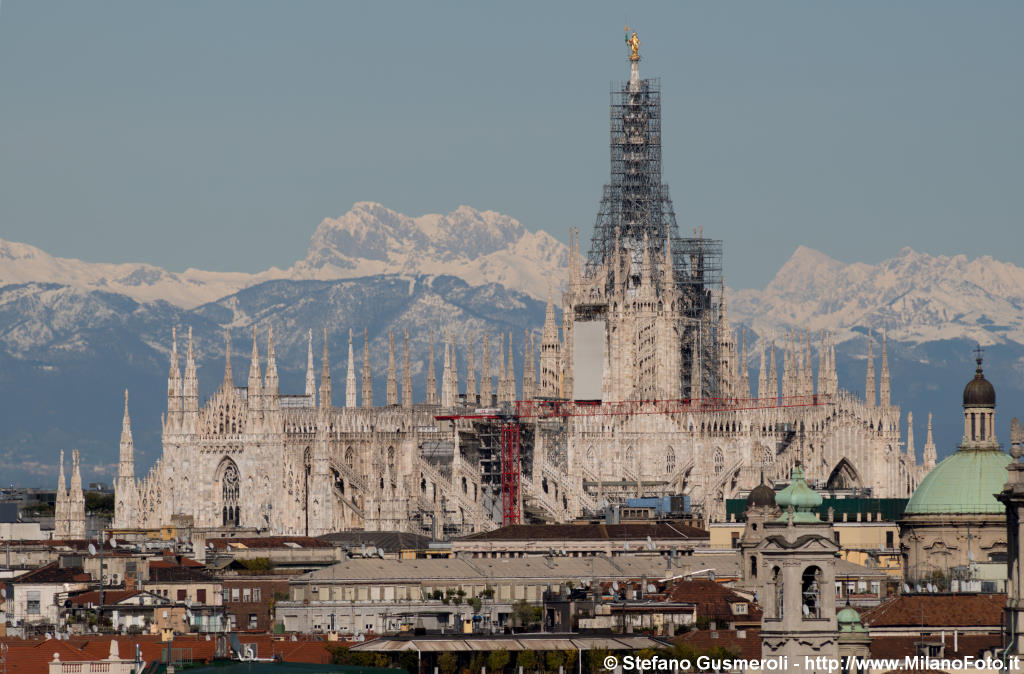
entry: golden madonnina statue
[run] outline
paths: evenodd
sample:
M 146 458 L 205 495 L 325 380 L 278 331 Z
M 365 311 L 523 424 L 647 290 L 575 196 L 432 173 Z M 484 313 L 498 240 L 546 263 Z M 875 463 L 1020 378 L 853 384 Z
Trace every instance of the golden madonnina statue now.
M 630 61 L 639 61 L 640 59 L 638 51 L 640 43 L 636 32 L 633 32 L 631 37 L 626 37 L 626 43 L 630 48 L 631 50 Z M 628 26 L 627 28 L 627 34 L 628 32 Z

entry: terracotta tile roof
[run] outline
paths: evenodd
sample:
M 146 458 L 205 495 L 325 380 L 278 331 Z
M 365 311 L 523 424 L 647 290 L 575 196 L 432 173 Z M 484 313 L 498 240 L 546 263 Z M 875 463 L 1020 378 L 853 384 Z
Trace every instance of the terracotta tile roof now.
M 508 540 L 543 540 L 548 541 L 581 540 L 630 540 L 645 539 L 648 535 L 653 539 L 709 539 L 709 532 L 686 524 L 662 522 L 650 523 L 629 523 L 613 525 L 599 524 L 558 524 L 536 525 L 524 524 L 507 526 L 491 531 L 472 534 L 458 539 L 467 541 Z
M 901 636 L 880 635 L 872 637 L 869 648 L 872 658 L 900 658 L 917 655 L 917 644 L 923 642 L 939 644 L 943 642 L 941 635 L 921 636 L 923 635 Z M 954 650 L 954 641 L 952 633 L 947 633 L 945 639 L 944 658 L 961 659 L 966 656 L 978 657 L 985 650 L 1002 647 L 1002 634 L 997 632 L 986 634 L 960 634 L 957 638 L 957 646 Z
M 48 664 L 53 658 L 54 653 L 59 653 L 61 661 L 94 661 L 102 658 L 86 652 L 66 641 L 52 639 L 44 640 L 12 640 L 4 640 L 8 646 L 7 661 L 7 674 L 45 674 L 49 671 Z M 107 657 L 109 650 L 109 645 L 107 651 L 101 657 Z
M 146 584 L 166 582 L 200 582 L 207 583 L 214 582 L 215 578 L 204 570 L 190 566 L 162 566 L 154 567 L 151 565 L 149 571 L 149 580 Z
M 41 584 L 56 583 L 87 582 L 91 581 L 91 576 L 80 568 L 68 567 L 60 567 L 56 561 L 21 575 L 11 580 L 10 583 L 23 584 Z
M 937 627 L 942 628 L 965 627 L 992 627 L 998 630 L 1002 623 L 1002 614 L 1006 601 L 1006 594 L 914 594 L 897 596 L 862 613 L 862 622 L 871 629 L 891 627 Z
M 677 602 L 691 602 L 697 604 L 697 616 L 716 621 L 723 627 L 729 622 L 760 622 L 762 615 L 762 610 L 757 604 L 719 583 L 704 578 L 695 578 L 691 580 L 679 580 L 671 582 L 666 588 L 667 600 Z M 747 614 L 734 614 L 732 608 L 733 603 L 746 604 Z
M 750 659 L 760 658 L 762 649 L 759 628 L 754 628 L 743 630 L 693 630 L 685 633 L 676 639 L 676 643 L 688 644 L 699 651 L 704 651 L 716 646 L 724 647 L 739 653 L 739 657 Z

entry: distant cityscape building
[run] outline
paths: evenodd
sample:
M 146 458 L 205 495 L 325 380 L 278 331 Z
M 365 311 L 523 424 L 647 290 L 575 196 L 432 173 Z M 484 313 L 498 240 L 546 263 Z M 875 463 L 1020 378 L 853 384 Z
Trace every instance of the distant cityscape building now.
M 483 334 L 482 359 L 475 352 L 478 336 L 441 331 L 443 373 L 436 375 L 433 331 L 425 402 L 413 400 L 407 342 L 400 373 L 392 335 L 389 339 L 386 406 L 373 407 L 368 338 L 364 329 L 360 392 L 350 330 L 343 406 L 335 406 L 325 328 L 318 392 L 310 332 L 304 394 L 281 394 L 271 328 L 263 361 L 254 330 L 247 386 L 235 384 L 228 341 L 223 383 L 202 405 L 191 329 L 182 373 L 176 332 L 172 336 L 161 457 L 144 478 L 136 478 L 130 421 L 126 399 L 116 491 L 114 528 L 154 528 L 183 517 L 199 529 L 246 529 L 278 534 L 318 535 L 346 529 L 395 530 L 438 536 L 487 531 L 502 523 L 501 428 L 495 421 L 471 418 L 478 407 L 516 412 L 519 389 L 527 408 L 555 398 L 575 400 L 586 414 L 519 418 L 519 504 L 525 520 L 563 522 L 634 497 L 685 494 L 697 515 L 712 523 L 726 520 L 726 500 L 747 492 L 762 482 L 785 481 L 799 462 L 809 480 L 877 497 L 909 497 L 923 475 L 912 445 L 901 442 L 901 409 L 891 403 L 886 341 L 882 338 L 881 400 L 877 400 L 869 334 L 865 400 L 839 388 L 833 336 L 788 333 L 778 351 L 773 337 L 761 336 L 758 359 L 730 326 L 721 272 L 722 244 L 698 232 L 680 237 L 667 187 L 661 181 L 661 105 L 659 81 L 639 77 L 639 58 L 630 60 L 630 79 L 613 88 L 611 111 L 611 178 L 603 194 L 588 255 L 581 254 L 578 229 L 572 232 L 568 290 L 561 296 L 561 326 L 550 296 L 542 333 L 525 340 L 523 380 L 517 388 L 512 336 Z M 818 365 L 815 374 L 812 341 L 816 341 Z M 758 367 L 754 390 L 749 365 Z

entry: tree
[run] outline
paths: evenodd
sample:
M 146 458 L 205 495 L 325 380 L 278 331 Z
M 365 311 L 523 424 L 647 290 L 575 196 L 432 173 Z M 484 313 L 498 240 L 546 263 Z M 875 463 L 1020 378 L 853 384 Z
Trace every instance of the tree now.
M 438 657 L 438 666 L 442 674 L 454 674 L 457 667 L 457 657 L 455 653 L 449 652 L 445 652 Z
M 487 663 L 488 669 L 492 672 L 501 672 L 509 663 L 511 659 L 509 652 L 504 649 L 493 651 L 491 651 L 487 659 Z
M 542 611 L 539 607 L 535 607 L 531 605 L 524 600 L 519 600 L 513 606 L 513 615 L 519 626 L 524 627 L 529 627 L 539 623 L 541 618 Z
M 517 665 L 523 668 L 524 672 L 535 672 L 537 668 L 537 660 L 536 653 L 532 650 L 526 650 L 520 651 L 517 657 Z
M 545 657 L 546 671 L 558 673 L 560 667 L 564 666 L 565 659 L 564 652 L 557 650 L 556 650 L 546 652 Z

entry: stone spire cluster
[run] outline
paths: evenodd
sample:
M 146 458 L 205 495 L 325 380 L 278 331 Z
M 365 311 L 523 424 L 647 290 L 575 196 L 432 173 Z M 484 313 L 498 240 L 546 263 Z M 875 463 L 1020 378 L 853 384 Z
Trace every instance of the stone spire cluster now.
M 69 490 L 65 488 L 64 459 L 64 451 L 60 451 L 59 477 L 55 508 L 54 539 L 71 539 L 80 540 L 86 538 L 85 501 L 82 486 L 79 451 L 75 449 L 72 453 L 72 473 Z

